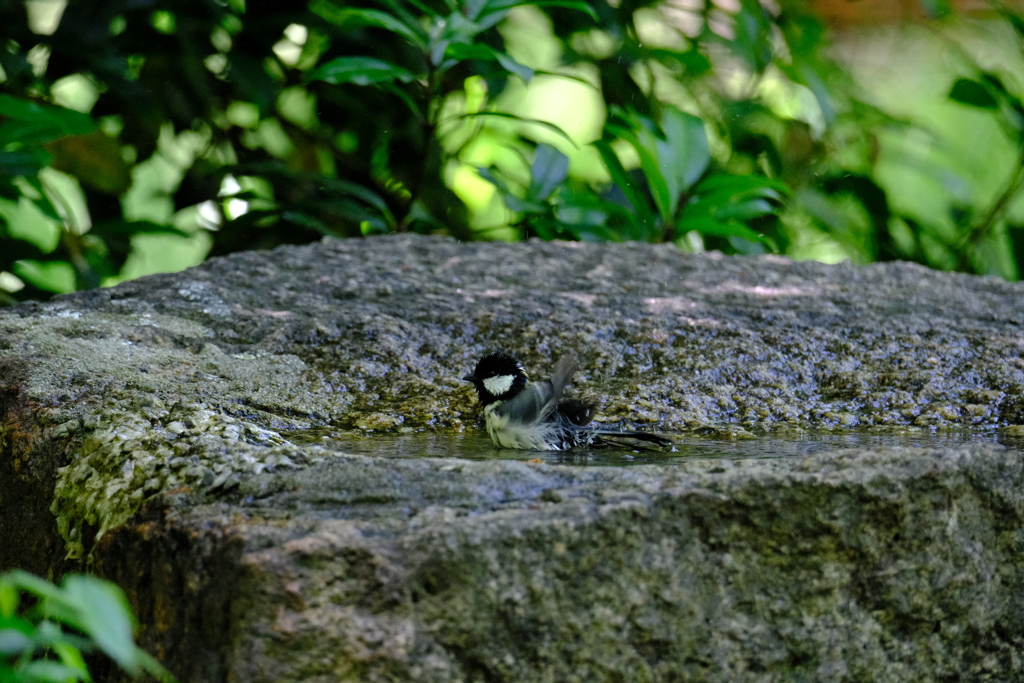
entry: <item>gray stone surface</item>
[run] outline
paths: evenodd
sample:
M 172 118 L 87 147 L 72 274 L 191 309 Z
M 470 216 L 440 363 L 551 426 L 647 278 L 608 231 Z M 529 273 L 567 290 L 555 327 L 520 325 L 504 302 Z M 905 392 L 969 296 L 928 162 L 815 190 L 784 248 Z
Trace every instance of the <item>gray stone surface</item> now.
M 475 244 L 402 236 L 239 254 L 180 273 L 0 311 L 0 567 L 22 566 L 42 572 L 89 566 L 126 587 L 141 617 L 144 641 L 185 681 L 253 680 L 615 681 L 672 680 L 1022 680 L 1022 474 L 1018 452 L 992 447 L 928 450 L 878 449 L 781 459 L 691 461 L 669 467 L 587 468 L 527 462 L 357 456 L 326 443 L 305 444 L 293 432 L 319 426 L 386 439 L 411 432 L 473 433 L 480 428 L 471 390 L 457 380 L 486 349 L 505 348 L 540 375 L 569 349 L 582 360 L 576 392 L 605 399 L 602 413 L 668 432 L 737 437 L 779 430 L 964 427 L 1017 430 L 1024 421 L 1023 286 L 897 264 L 857 267 L 681 254 L 668 247 L 647 245 Z

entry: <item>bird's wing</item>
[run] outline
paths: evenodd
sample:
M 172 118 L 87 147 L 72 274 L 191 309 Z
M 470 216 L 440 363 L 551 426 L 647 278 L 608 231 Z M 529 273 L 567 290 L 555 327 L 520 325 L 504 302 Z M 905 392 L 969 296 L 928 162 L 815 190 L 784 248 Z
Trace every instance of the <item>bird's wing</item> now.
M 560 358 L 550 379 L 530 384 L 512 399 L 503 402 L 493 411 L 498 415 L 518 422 L 531 423 L 540 420 L 550 412 L 561 393 L 568 384 L 577 366 L 573 355 L 569 354 Z

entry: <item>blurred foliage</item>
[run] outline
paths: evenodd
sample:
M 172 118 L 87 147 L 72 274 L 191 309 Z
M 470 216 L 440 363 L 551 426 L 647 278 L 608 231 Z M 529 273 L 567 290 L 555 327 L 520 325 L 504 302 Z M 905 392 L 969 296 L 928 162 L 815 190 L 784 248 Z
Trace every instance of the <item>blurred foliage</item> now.
M 941 95 L 978 127 L 997 126 L 988 143 L 1004 156 L 984 170 L 986 186 L 978 189 L 944 149 L 953 145 L 934 120 L 878 102 L 824 26 L 801 3 L 605 0 L 312 0 L 297 4 L 228 0 L 0 0 L 0 299 L 3 303 L 110 284 L 142 273 L 185 267 L 212 255 L 338 236 L 410 231 L 448 234 L 464 239 L 666 240 L 685 250 L 869 261 L 905 259 L 935 267 L 1016 277 L 1024 251 L 1024 108 L 1021 103 L 1024 20 L 1006 12 L 970 22 L 983 36 L 996 35 L 1016 62 L 970 51 L 960 18 L 935 16 L 921 29 L 956 54 Z M 944 4 L 928 2 L 925 12 L 945 13 Z
M 133 677 L 146 672 L 161 682 L 172 683 L 175 679 L 156 660 L 135 645 L 132 634 L 133 617 L 123 592 L 112 583 L 84 575 L 68 575 L 60 587 L 24 571 L 15 570 L 0 575 L 0 683 L 67 683 L 92 680 L 83 655 L 98 649 Z

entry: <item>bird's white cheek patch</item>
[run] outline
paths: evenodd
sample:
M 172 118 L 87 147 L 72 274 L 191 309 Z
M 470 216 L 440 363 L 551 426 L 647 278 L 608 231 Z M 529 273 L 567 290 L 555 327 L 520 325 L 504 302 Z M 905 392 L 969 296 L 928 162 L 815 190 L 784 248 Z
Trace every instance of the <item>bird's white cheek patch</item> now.
M 486 390 L 494 396 L 502 395 L 510 389 L 514 380 L 514 376 L 510 375 L 499 375 L 501 376 L 490 377 L 483 380 L 483 384 Z

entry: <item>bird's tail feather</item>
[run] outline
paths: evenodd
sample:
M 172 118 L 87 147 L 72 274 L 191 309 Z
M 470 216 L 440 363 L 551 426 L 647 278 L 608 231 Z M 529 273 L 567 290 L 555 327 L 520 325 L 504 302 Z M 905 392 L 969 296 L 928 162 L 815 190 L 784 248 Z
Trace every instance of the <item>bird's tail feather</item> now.
M 653 448 L 647 448 L 630 442 L 637 441 L 651 443 L 660 448 L 665 448 L 671 446 L 673 442 L 665 436 L 644 432 L 624 430 L 602 430 L 595 433 L 591 445 L 596 447 L 609 446 L 646 450 L 658 450 Z
M 577 365 L 574 354 L 570 352 L 562 356 L 557 363 L 549 380 L 553 388 L 553 397 L 557 398 L 571 381 L 573 375 L 577 369 Z

